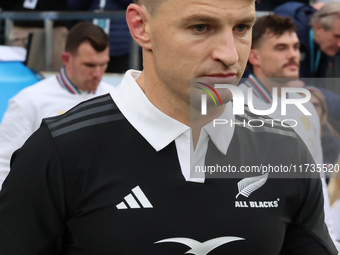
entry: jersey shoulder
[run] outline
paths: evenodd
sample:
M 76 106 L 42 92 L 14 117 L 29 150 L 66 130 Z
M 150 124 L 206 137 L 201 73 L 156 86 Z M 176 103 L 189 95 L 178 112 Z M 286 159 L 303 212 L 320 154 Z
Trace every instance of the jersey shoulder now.
M 43 121 L 48 127 L 51 133 L 54 138 L 63 135 L 88 127 L 106 123 L 113 122 L 119 120 L 124 119 L 124 117 L 117 107 L 109 94 L 104 94 L 106 95 L 99 96 L 83 102 L 77 105 L 62 115 L 54 117 L 44 119 Z

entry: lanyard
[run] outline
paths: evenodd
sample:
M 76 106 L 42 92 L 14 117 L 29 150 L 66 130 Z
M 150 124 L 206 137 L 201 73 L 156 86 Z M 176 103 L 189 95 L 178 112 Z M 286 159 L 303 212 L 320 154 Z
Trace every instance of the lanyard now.
M 318 69 L 320 62 L 321 55 L 321 51 L 319 50 L 317 51 L 317 55 L 315 60 L 314 43 L 314 33 L 313 29 L 310 29 L 310 37 L 309 35 L 310 43 L 310 49 L 311 61 L 310 70 L 313 77 L 316 73 Z
M 106 5 L 106 0 L 100 0 L 99 7 L 101 12 L 102 11 L 103 11 Z

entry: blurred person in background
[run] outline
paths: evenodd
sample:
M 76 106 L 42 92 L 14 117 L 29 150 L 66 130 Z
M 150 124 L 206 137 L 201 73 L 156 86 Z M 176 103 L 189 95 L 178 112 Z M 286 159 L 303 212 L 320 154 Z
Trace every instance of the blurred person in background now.
M 338 158 L 340 151 L 340 135 L 332 126 L 328 121 L 328 108 L 326 103 L 326 99 L 320 90 L 314 87 L 309 86 L 304 88 L 308 89 L 311 93 L 311 97 L 310 101 L 314 106 L 319 117 L 321 126 L 321 137 L 323 156 L 323 160 L 325 164 L 335 164 Z
M 310 101 L 302 105 L 312 114 L 307 116 L 299 109 L 294 105 L 287 105 L 287 112 L 284 117 L 281 112 L 281 88 L 290 86 L 288 85 L 299 78 L 300 43 L 296 33 L 296 27 L 293 21 L 290 17 L 284 17 L 277 15 L 269 15 L 261 17 L 257 20 L 253 28 L 252 41 L 252 47 L 248 61 L 248 68 L 251 73 L 246 81 L 239 85 L 243 92 L 246 104 L 248 97 L 248 88 L 252 88 L 252 103 L 255 108 L 259 110 L 266 110 L 270 109 L 273 103 L 273 89 L 277 88 L 277 109 L 268 116 L 277 120 L 289 119 L 295 120 L 297 124 L 292 127 L 302 139 L 313 157 L 316 164 L 323 164 L 322 151 L 320 133 L 321 128 L 319 118 L 315 109 Z M 327 185 L 324 178 L 322 178 L 324 200 L 325 220 L 334 242 L 332 222 L 328 219 L 329 205 L 328 200 Z M 303 97 L 298 93 L 288 93 L 289 99 L 300 99 Z M 340 247 L 340 243 L 335 245 Z
M 256 10 L 259 11 L 273 11 L 276 7 L 285 3 L 290 2 L 289 0 L 261 0 L 257 2 L 256 6 Z M 301 1 L 296 1 L 298 2 L 307 4 L 311 1 L 307 0 L 299 0 Z
M 340 242 L 340 158 L 339 158 L 332 170 L 333 170 L 330 181 L 328 187 L 329 196 L 330 202 L 330 217 L 331 217 L 334 224 L 335 236 L 337 241 Z
M 13 152 L 22 146 L 25 141 L 40 125 L 43 118 L 58 115 L 63 113 L 79 103 L 90 98 L 107 93 L 114 87 L 101 81 L 106 69 L 109 58 L 109 44 L 108 37 L 101 28 L 88 22 L 82 22 L 73 27 L 70 32 L 67 39 L 65 52 L 61 56 L 64 66 L 57 75 L 52 76 L 24 89 L 11 99 L 0 126 L 0 186 L 10 170 L 10 159 Z
M 109 35 L 110 45 L 110 61 L 108 65 L 107 72 L 118 73 L 124 73 L 128 70 L 129 66 L 129 55 L 131 44 L 132 39 L 127 25 L 125 17 L 121 18 L 107 20 L 104 24 L 105 28 Z M 94 10 L 109 11 L 125 11 L 129 4 L 133 2 L 133 0 L 71 0 L 67 0 L 69 6 L 71 10 L 76 11 L 90 11 Z
M 66 0 L 0 0 L 0 7 L 3 11 L 26 12 L 58 11 L 70 11 Z M 8 44 L 11 46 L 17 46 L 27 48 L 28 39 L 29 33 L 43 33 L 44 29 L 44 20 L 14 20 L 14 26 L 9 33 L 8 38 Z M 72 25 L 73 21 L 58 20 L 54 20 L 53 39 L 52 64 L 53 70 L 59 70 L 63 64 L 59 57 L 64 51 L 68 30 Z M 36 67 L 41 65 L 39 64 L 34 64 L 33 68 L 40 69 Z
M 251 72 L 247 80 L 238 86 L 244 91 L 244 95 L 248 95 L 248 87 L 252 88 L 253 92 L 253 105 L 259 109 L 269 109 L 273 101 L 272 95 L 274 86 L 277 88 L 278 96 L 278 105 L 274 113 L 268 115 L 274 119 L 282 119 L 281 110 L 281 87 L 288 87 L 288 82 L 298 79 L 299 75 L 300 43 L 295 31 L 296 27 L 292 19 L 276 15 L 268 15 L 258 19 L 253 28 L 252 41 L 252 47 L 248 61 L 248 68 Z M 313 114 L 309 116 L 304 115 L 299 109 L 292 109 L 292 104 L 287 106 L 287 118 L 297 120 L 298 125 L 293 128 L 298 133 L 309 149 L 316 163 L 322 164 L 322 153 L 320 137 L 320 122 L 313 106 L 310 102 L 303 105 Z M 302 98 L 301 94 L 295 93 L 289 93 L 289 98 Z M 287 78 L 278 80 L 277 78 Z
M 301 54 L 300 65 L 300 78 L 318 77 L 319 78 L 326 77 L 326 73 L 330 62 L 330 57 L 334 57 L 338 53 L 340 46 L 340 2 L 328 2 L 319 10 L 314 9 L 311 5 L 295 2 L 290 2 L 277 7 L 274 11 L 275 14 L 292 17 L 298 29 L 297 34 L 301 44 L 300 50 Z

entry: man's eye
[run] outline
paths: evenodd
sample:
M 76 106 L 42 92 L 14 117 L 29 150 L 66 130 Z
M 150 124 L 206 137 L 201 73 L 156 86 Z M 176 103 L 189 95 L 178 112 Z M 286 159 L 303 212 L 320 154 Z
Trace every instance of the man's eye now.
M 207 26 L 205 25 L 199 24 L 201 25 L 196 25 L 195 27 L 196 31 L 200 32 L 204 32 L 202 31 L 206 30 Z
M 238 25 L 237 24 L 236 29 L 238 32 L 242 32 L 246 30 L 247 28 L 247 26 L 245 25 Z

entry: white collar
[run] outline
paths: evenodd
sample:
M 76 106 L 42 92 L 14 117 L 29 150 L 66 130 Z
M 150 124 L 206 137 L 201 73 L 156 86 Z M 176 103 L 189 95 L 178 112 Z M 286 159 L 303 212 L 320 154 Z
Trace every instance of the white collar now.
M 170 117 L 162 112 L 151 103 L 135 80 L 141 75 L 141 71 L 129 70 L 126 73 L 122 81 L 110 94 L 117 106 L 125 117 L 130 123 L 149 143 L 156 151 L 160 151 L 186 131 L 190 129 L 188 126 Z
M 219 124 L 214 127 L 214 123 L 212 122 L 209 123 L 202 128 L 207 134 L 220 152 L 225 155 L 226 155 L 229 145 L 233 136 L 233 135 L 235 128 L 235 116 L 233 115 L 232 104 L 230 101 L 229 103 L 227 103 L 224 111 L 220 117 L 217 119 L 225 120 L 229 122 L 225 124 Z
M 148 142 L 156 151 L 159 151 L 168 145 L 185 132 L 191 129 L 190 127 L 172 118 L 165 114 L 153 105 L 146 96 L 136 81 L 142 72 L 134 70 L 129 70 L 126 73 L 121 83 L 116 88 L 112 90 L 110 94 L 117 106 L 125 117 L 130 123 Z M 226 106 L 225 110 L 219 118 L 225 119 L 229 122 L 225 125 L 217 125 L 213 128 L 213 121 L 202 128 L 212 141 L 221 153 L 226 154 L 235 129 L 235 118 L 232 112 L 232 104 L 230 101 Z M 232 120 L 233 125 L 230 124 Z

